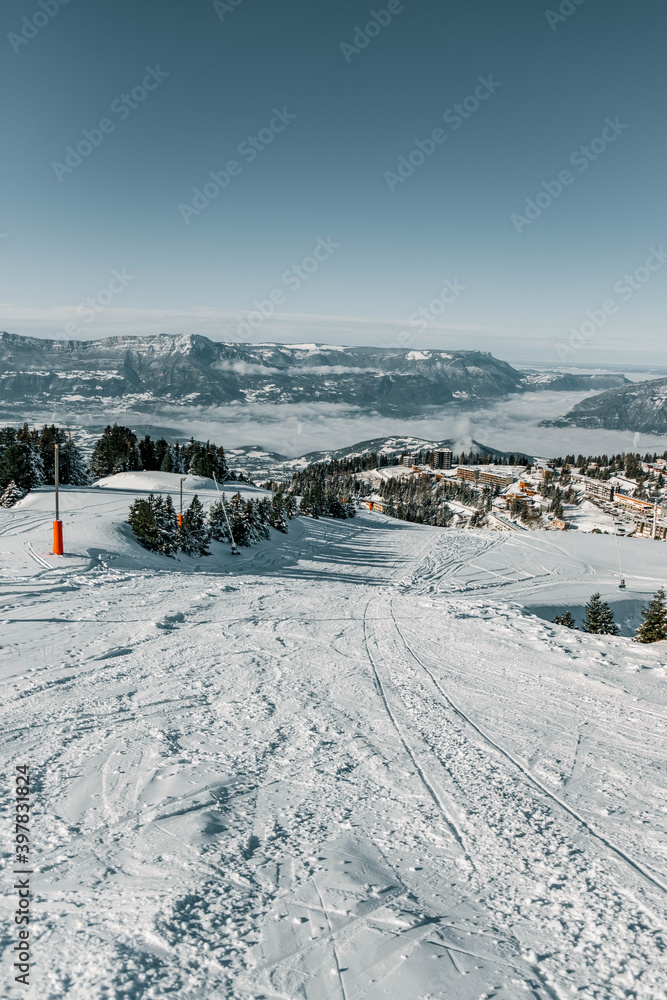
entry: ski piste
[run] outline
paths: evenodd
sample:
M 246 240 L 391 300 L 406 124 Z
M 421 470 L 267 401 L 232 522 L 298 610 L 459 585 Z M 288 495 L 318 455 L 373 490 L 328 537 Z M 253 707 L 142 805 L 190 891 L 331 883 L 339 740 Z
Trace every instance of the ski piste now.
M 109 995 L 269 998 L 494 998 L 539 997 L 664 997 L 665 812 L 659 809 L 667 751 L 667 695 L 664 644 L 642 646 L 632 642 L 632 624 L 664 578 L 663 547 L 641 539 L 618 539 L 628 590 L 618 594 L 617 540 L 611 536 L 449 530 L 409 524 L 361 509 L 353 521 L 294 517 L 288 529 L 231 557 L 229 543 L 212 542 L 210 558 L 167 557 L 142 549 L 125 522 L 131 501 L 151 491 L 178 491 L 178 476 L 126 472 L 92 488 L 62 487 L 59 504 L 67 543 L 64 557 L 50 553 L 53 491 L 39 489 L 0 515 L 0 592 L 2 627 L 2 761 L 9 774 L 20 751 L 31 763 L 34 786 L 33 951 L 45 992 L 88 1000 Z M 615 608 L 621 637 L 588 635 L 550 623 L 556 612 L 580 611 L 595 591 Z M 218 498 L 213 482 L 184 482 L 186 501 L 196 492 L 206 507 Z M 8 917 L 16 903 L 6 880 L 2 904 Z M 243 498 L 263 491 L 238 483 Z

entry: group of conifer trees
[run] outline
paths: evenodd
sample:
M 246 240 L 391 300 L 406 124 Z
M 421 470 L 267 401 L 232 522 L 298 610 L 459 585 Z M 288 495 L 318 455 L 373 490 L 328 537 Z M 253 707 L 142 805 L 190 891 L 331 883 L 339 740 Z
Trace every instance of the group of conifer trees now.
M 209 543 L 212 539 L 222 542 L 234 541 L 237 546 L 248 546 L 268 537 L 270 528 L 286 533 L 288 523 L 297 513 L 295 498 L 278 492 L 270 498 L 250 498 L 244 502 L 239 493 L 224 501 L 220 499 L 212 504 L 207 515 L 198 496 L 194 496 L 188 507 L 184 510 L 180 526 L 171 496 L 150 494 L 147 498 L 134 500 L 130 508 L 128 521 L 138 541 L 149 550 L 173 557 L 179 551 L 194 557 L 210 555 Z
M 491 508 L 494 492 L 493 488 L 485 488 L 480 492 L 464 481 L 443 479 L 435 482 L 426 477 L 393 477 L 379 484 L 378 491 L 387 504 L 385 512 L 390 516 L 409 522 L 441 527 L 447 527 L 453 521 L 453 513 L 447 501 L 456 501 L 464 505 L 474 508 L 470 521 L 470 527 L 482 527 L 486 522 L 487 515 Z
M 329 463 L 313 464 L 301 472 L 294 474 L 288 486 L 290 497 L 301 496 L 299 511 L 301 515 L 315 518 L 326 517 L 341 519 L 351 518 L 355 516 L 354 498 L 359 496 L 360 481 L 354 478 L 354 474 L 347 466 L 345 461 L 335 460 Z M 365 457 L 368 469 L 377 467 L 377 455 Z
M 141 440 L 130 428 L 116 425 L 106 427 L 94 448 L 90 464 L 90 474 L 93 479 L 100 479 L 120 472 L 141 470 L 171 472 L 182 475 L 187 473 L 217 479 L 220 483 L 227 477 L 228 472 L 224 449 L 210 442 L 197 442 L 192 438 L 184 445 L 170 444 L 163 438 L 153 441 L 148 433 Z
M 92 481 L 124 471 L 147 470 L 197 475 L 224 481 L 230 476 L 223 448 L 209 442 L 198 442 L 193 439 L 182 445 L 169 443 L 163 438 L 153 441 L 148 433 L 141 439 L 129 428 L 115 424 L 107 426 L 94 448 L 88 468 L 69 431 L 53 425 L 34 430 L 25 424 L 19 428 L 10 427 L 0 428 L 0 506 L 11 507 L 32 489 L 55 482 L 54 444 L 59 444 L 59 481 L 61 485 L 87 486 Z M 234 479 L 243 481 L 247 477 L 235 473 Z
M 353 503 L 332 489 L 316 484 L 305 491 L 301 498 L 299 505 L 299 513 L 304 516 L 309 516 L 316 519 L 320 517 L 327 517 L 339 519 L 354 518 L 356 511 Z
M 665 590 L 661 588 L 641 611 L 643 622 L 635 632 L 635 641 L 643 644 L 667 640 L 667 597 Z M 609 604 L 601 599 L 600 593 L 595 593 L 585 607 L 585 619 L 581 629 L 588 634 L 617 636 L 620 631 L 615 621 L 614 614 Z M 577 628 L 574 617 L 569 610 L 553 619 L 554 623 L 573 629 Z
M 67 431 L 54 425 L 44 425 L 39 431 L 25 424 L 21 427 L 0 427 L 0 507 L 11 507 L 32 489 L 45 485 L 53 485 L 55 481 L 55 444 L 59 444 L 59 481 L 65 485 L 87 485 L 90 480 L 84 461 L 78 448 Z

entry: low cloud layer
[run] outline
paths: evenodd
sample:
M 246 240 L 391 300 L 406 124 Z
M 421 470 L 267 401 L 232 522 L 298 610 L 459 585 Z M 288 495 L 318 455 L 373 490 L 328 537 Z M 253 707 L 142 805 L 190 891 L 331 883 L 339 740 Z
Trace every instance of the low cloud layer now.
M 291 457 L 315 451 L 345 447 L 361 441 L 384 436 L 414 436 L 432 440 L 455 439 L 460 450 L 468 450 L 473 439 L 503 451 L 524 451 L 541 456 L 628 451 L 665 451 L 667 439 L 623 432 L 569 428 L 541 428 L 540 420 L 560 416 L 588 394 L 582 393 L 543 392 L 510 397 L 487 407 L 464 411 L 435 411 L 423 419 L 405 420 L 364 413 L 354 407 L 325 403 L 312 403 L 296 405 L 239 405 L 205 408 L 167 407 L 159 414 L 127 412 L 118 415 L 118 421 L 134 428 L 138 433 L 165 434 L 175 438 L 211 439 L 229 448 L 252 444 Z M 112 414 L 101 413 L 84 419 L 87 426 L 99 428 L 114 419 Z M 33 422 L 53 419 L 53 414 L 26 415 Z M 72 426 L 80 425 L 82 418 L 71 417 Z

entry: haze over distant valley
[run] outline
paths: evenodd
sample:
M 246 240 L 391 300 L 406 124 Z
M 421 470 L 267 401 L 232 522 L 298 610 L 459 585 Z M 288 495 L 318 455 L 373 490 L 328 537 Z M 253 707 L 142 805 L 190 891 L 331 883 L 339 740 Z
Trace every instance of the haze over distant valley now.
M 519 369 L 487 353 L 472 351 L 422 351 L 392 348 L 339 347 L 328 345 L 224 344 L 194 335 L 108 338 L 100 341 L 52 341 L 3 333 L 0 337 L 1 421 L 63 422 L 95 432 L 114 419 L 151 434 L 217 440 L 230 447 L 255 445 L 290 457 L 347 446 L 374 437 L 405 435 L 431 440 L 453 439 L 466 449 L 474 438 L 500 450 L 520 449 L 535 454 L 559 454 L 571 451 L 663 450 L 667 438 L 621 426 L 583 430 L 570 421 L 545 429 L 540 422 L 555 421 L 592 396 L 631 388 L 631 380 L 621 372 Z

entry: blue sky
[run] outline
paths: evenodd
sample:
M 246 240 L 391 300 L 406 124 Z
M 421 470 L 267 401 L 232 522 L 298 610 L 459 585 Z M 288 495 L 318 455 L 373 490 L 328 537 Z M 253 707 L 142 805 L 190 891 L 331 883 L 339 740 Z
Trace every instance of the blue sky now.
M 492 350 L 499 357 L 570 364 L 657 363 L 663 359 L 667 232 L 664 217 L 664 47 L 667 13 L 662 2 L 507 0 L 351 2 L 326 5 L 265 0 L 171 3 L 92 0 L 12 0 L 0 14 L 4 108 L 0 218 L 2 278 L 0 328 L 44 336 L 95 337 L 118 333 L 195 332 L 219 339 L 313 341 Z

